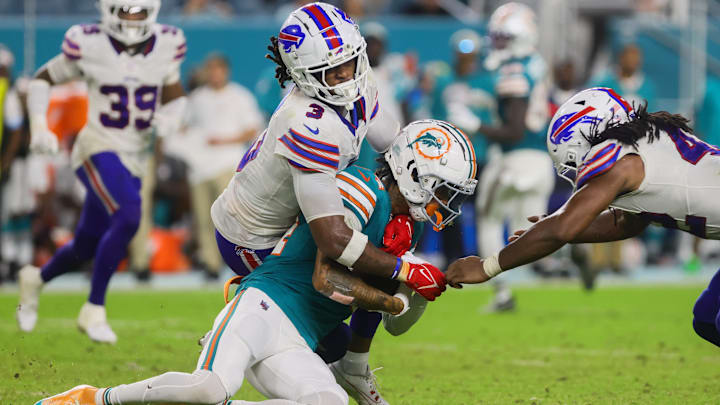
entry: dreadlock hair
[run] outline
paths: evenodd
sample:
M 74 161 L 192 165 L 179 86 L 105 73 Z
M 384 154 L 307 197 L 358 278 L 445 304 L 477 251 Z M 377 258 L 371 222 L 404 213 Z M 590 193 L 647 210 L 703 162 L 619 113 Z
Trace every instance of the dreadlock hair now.
M 278 38 L 272 35 L 270 38 L 271 45 L 266 48 L 272 53 L 264 55 L 266 58 L 271 60 L 278 65 L 275 70 L 275 76 L 277 79 L 281 88 L 285 89 L 285 82 L 292 80 L 287 67 L 283 61 L 280 54 L 278 42 Z
M 636 108 L 633 105 L 633 113 L 629 114 L 629 122 L 610 124 L 603 132 L 592 130 L 590 135 L 582 134 L 592 147 L 608 139 L 614 139 L 625 145 L 637 147 L 639 140 L 647 136 L 649 144 L 660 137 L 660 131 L 671 132 L 679 130 L 691 134 L 693 133 L 693 129 L 688 125 L 689 121 L 688 119 L 679 114 L 674 114 L 664 111 L 653 112 L 651 113 L 647 112 L 647 100 Z

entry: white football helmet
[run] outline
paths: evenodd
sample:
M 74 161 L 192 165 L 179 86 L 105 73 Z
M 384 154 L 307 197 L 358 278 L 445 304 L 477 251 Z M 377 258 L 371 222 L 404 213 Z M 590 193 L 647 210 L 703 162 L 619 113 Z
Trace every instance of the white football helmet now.
M 560 107 L 551 120 L 547 134 L 547 147 L 558 175 L 575 185 L 577 171 L 591 147 L 588 137 L 597 135 L 607 129 L 609 125 L 615 125 L 630 121 L 634 115 L 632 106 L 612 89 L 599 87 L 583 90 L 573 96 Z
M 488 30 L 491 41 L 491 50 L 485 62 L 486 66 L 489 70 L 494 70 L 504 61 L 511 58 L 521 58 L 535 52 L 538 41 L 538 32 L 535 13 L 530 7 L 520 3 L 510 2 L 499 7 L 492 13 L 488 25 Z
M 139 43 L 149 38 L 153 32 L 153 25 L 155 24 L 161 4 L 161 0 L 99 0 L 97 3 L 101 13 L 101 22 L 100 26 L 110 35 L 114 38 L 127 45 L 131 45 Z M 130 20 L 121 18 L 118 14 L 122 11 L 133 14 L 138 13 L 145 13 L 145 18 L 140 20 Z
M 424 120 L 412 122 L 402 129 L 385 156 L 401 193 L 409 205 L 412 218 L 416 221 L 430 221 L 436 230 L 442 229 L 453 221 L 461 212 L 461 207 L 466 197 L 473 194 L 476 186 L 477 163 L 473 146 L 465 135 L 453 125 L 439 120 Z
M 327 103 L 353 109 L 353 103 L 365 94 L 369 65 L 366 53 L 366 43 L 354 21 L 339 8 L 325 3 L 317 2 L 302 7 L 292 12 L 283 24 L 278 36 L 279 51 L 291 77 L 295 83 L 306 95 L 317 98 Z M 325 71 L 356 58 L 356 67 L 353 79 L 333 86 L 328 85 L 325 79 Z

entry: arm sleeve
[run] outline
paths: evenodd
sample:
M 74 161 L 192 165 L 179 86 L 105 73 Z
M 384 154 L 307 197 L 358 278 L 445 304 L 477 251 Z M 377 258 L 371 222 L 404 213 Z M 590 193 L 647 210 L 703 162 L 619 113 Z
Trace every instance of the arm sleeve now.
M 423 314 L 426 308 L 428 301 L 424 299 L 421 295 L 415 293 L 403 283 L 401 283 L 398 289 L 398 294 L 403 294 L 409 298 L 409 309 L 400 315 L 393 315 L 386 313 L 382 313 L 383 326 L 391 335 L 396 336 L 400 335 L 408 331 L 419 319 Z
M 315 219 L 336 215 L 344 216 L 346 210 L 343 205 L 334 177 L 327 174 L 328 173 L 306 172 L 293 168 L 292 164 L 290 169 L 292 174 L 294 191 L 300 208 L 308 223 Z
M 388 109 L 379 108 L 379 101 L 376 101 L 376 104 L 371 115 L 371 122 L 368 128 L 367 139 L 372 148 L 377 152 L 382 153 L 388 150 L 390 146 L 395 139 L 400 129 L 399 117 L 395 117 Z

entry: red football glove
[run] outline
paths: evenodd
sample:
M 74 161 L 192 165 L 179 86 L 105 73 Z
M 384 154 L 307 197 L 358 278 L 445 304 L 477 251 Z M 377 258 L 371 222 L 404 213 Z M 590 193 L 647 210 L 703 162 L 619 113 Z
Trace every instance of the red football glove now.
M 384 247 L 380 249 L 395 256 L 400 257 L 411 248 L 413 233 L 413 222 L 408 215 L 396 215 L 386 226 L 384 231 L 383 242 Z
M 403 261 L 396 279 L 400 281 L 404 281 L 406 285 L 415 291 L 429 301 L 433 301 L 443 293 L 446 289 L 446 282 L 445 275 L 438 269 L 430 263 L 412 263 Z

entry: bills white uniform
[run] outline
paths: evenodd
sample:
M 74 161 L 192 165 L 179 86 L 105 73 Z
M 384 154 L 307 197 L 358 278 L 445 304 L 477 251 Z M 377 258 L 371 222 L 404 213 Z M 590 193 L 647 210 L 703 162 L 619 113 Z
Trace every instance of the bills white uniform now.
M 267 129 L 262 133 L 243 157 L 233 178 L 211 208 L 211 216 L 218 232 L 227 240 L 237 245 L 253 249 L 267 249 L 273 247 L 295 220 L 300 211 L 293 185 L 292 170 L 325 173 L 334 177 L 337 172 L 343 170 L 357 159 L 361 145 L 370 125 L 378 115 L 379 107 L 376 84 L 370 71 L 366 94 L 354 103 L 354 109 L 341 113 L 334 107 L 319 100 L 307 96 L 297 88 L 293 88 L 277 108 L 271 118 Z
M 129 172 L 141 177 L 151 142 L 153 113 L 160 105 L 162 86 L 177 83 L 180 78 L 179 69 L 186 53 L 186 42 L 182 30 L 172 26 L 156 24 L 153 28 L 153 35 L 141 45 L 141 49 L 134 55 L 127 53 L 121 43 L 106 33 L 96 24 L 72 26 L 66 33 L 62 45 L 61 63 L 48 63 L 48 71 L 54 82 L 59 83 L 74 79 L 84 79 L 88 84 L 89 109 L 87 123 L 81 131 L 73 148 L 72 157 L 73 169 L 77 168 L 92 155 L 106 151 L 116 152 Z
M 638 190 L 623 195 L 615 199 L 610 206 L 625 211 L 641 215 L 659 225 L 670 228 L 680 229 L 706 239 L 720 239 L 720 149 L 701 141 L 696 137 L 679 130 L 669 132 L 661 131 L 659 139 L 648 142 L 648 138 L 640 139 L 637 148 L 622 144 L 616 140 L 607 140 L 593 147 L 586 156 L 579 170 L 576 183 L 578 188 L 582 187 L 587 181 L 608 171 L 626 154 L 637 154 L 643 160 L 645 176 Z

